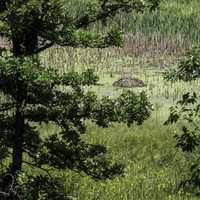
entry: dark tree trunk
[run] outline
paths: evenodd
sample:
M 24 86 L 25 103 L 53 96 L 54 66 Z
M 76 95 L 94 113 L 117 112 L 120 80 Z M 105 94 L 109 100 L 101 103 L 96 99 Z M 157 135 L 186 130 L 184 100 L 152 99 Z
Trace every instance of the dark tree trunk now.
M 23 145 L 24 129 L 24 111 L 23 113 L 24 100 L 23 96 L 20 95 L 20 83 L 21 82 L 17 81 L 16 90 L 17 88 L 16 99 L 16 112 L 15 117 L 16 115 L 15 124 L 15 133 L 14 137 L 13 154 L 12 173 L 14 174 L 19 170 L 21 170 L 22 166 Z
M 15 79 L 16 83 L 16 98 L 15 96 L 16 104 L 15 125 L 14 142 L 13 146 L 12 163 L 12 173 L 14 176 L 18 170 L 19 172 L 22 168 L 23 156 L 23 140 L 25 132 L 25 125 L 24 110 L 26 102 L 27 91 L 26 90 L 26 86 L 22 79 L 21 81 L 20 78 L 20 72 L 17 68 L 16 71 L 16 75 Z M 23 36 L 17 38 L 13 37 L 12 39 L 13 47 L 13 54 L 15 57 L 19 57 L 33 54 L 37 47 L 37 33 L 34 31 L 30 31 L 28 32 L 21 35 Z
M 32 55 L 37 48 L 38 44 L 37 36 L 37 32 L 33 30 L 30 32 L 26 33 L 24 41 L 25 50 L 23 51 L 25 51 L 25 55 Z
M 16 104 L 15 123 L 14 143 L 13 144 L 12 164 L 12 171 L 13 175 L 15 175 L 17 171 L 21 170 L 22 166 L 23 146 L 24 127 L 24 123 L 23 104 L 24 101 L 23 96 L 23 91 L 21 91 L 21 84 L 19 80 L 20 76 L 20 73 L 18 69 L 16 67 L 16 75 L 15 79 L 16 83 L 16 98 L 15 96 Z M 13 54 L 16 58 L 17 57 L 21 56 L 22 52 L 21 46 L 20 44 L 20 40 L 13 38 L 12 43 L 13 41 Z
M 25 131 L 25 120 L 24 111 L 26 104 L 27 90 L 26 83 L 22 80 L 21 79 L 21 73 L 18 67 L 16 65 L 16 73 L 15 80 L 16 86 L 15 103 L 16 103 L 15 107 L 16 111 L 15 116 L 15 128 L 13 141 L 11 173 L 15 178 L 17 172 L 22 170 L 23 157 L 24 147 L 23 147 Z M 37 32 L 34 30 L 38 27 L 37 26 L 33 26 L 32 25 L 33 29 L 26 27 L 28 28 L 17 33 L 15 32 L 12 33 L 12 44 L 13 56 L 16 57 L 22 57 L 23 59 L 23 56 L 32 55 L 35 51 L 37 47 L 38 43 Z M 17 196 L 12 199 L 19 200 Z M 12 17 L 11 24 L 12 24 L 13 17 L 16 17 L 14 16 L 10 16 Z

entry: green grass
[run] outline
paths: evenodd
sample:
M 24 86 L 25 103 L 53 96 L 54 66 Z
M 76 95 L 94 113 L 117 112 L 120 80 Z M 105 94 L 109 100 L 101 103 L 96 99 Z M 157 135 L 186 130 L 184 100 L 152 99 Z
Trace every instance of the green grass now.
M 72 174 L 65 174 L 67 183 L 67 187 L 71 186 L 73 191 L 73 195 L 77 197 L 77 199 L 84 200 L 91 200 L 95 199 L 104 200 L 112 199 L 121 200 L 128 200 L 143 199 L 147 200 L 180 199 L 194 199 L 196 198 L 191 196 L 185 197 L 187 196 L 178 190 L 178 186 L 181 180 L 183 180 L 188 174 L 189 160 L 179 151 L 174 148 L 175 142 L 173 135 L 176 128 L 174 127 L 164 127 L 161 120 L 155 123 L 155 116 L 151 116 L 153 117 L 143 125 L 138 127 L 127 128 L 124 124 L 117 124 L 110 128 L 103 130 L 91 124 L 88 127 L 88 133 L 85 139 L 93 143 L 101 144 L 105 144 L 108 148 L 111 155 L 115 160 L 122 162 L 126 164 L 126 171 L 124 177 L 119 177 L 113 180 L 102 182 L 93 182 L 90 178 Z
M 102 129 L 89 122 L 87 132 L 82 138 L 90 143 L 103 144 L 107 147 L 111 157 L 116 161 L 124 163 L 126 167 L 124 176 L 112 180 L 96 182 L 83 174 L 77 174 L 74 172 L 59 171 L 58 174 L 66 179 L 66 189 L 73 196 L 80 200 L 191 200 L 200 199 L 191 194 L 187 194 L 178 189 L 180 182 L 190 175 L 189 168 L 193 158 L 190 154 L 184 154 L 179 150 L 174 147 L 176 143 L 173 135 L 179 131 L 178 127 L 172 126 L 163 126 L 163 122 L 167 119 L 169 113 L 168 109 L 186 91 L 198 91 L 200 83 L 200 81 L 196 81 L 189 84 L 179 82 L 173 85 L 164 81 L 161 73 L 167 68 L 172 65 L 177 65 L 178 57 L 184 53 L 186 49 L 199 43 L 200 39 L 200 28 L 199 24 L 200 16 L 200 1 L 196 0 L 187 1 L 183 0 L 171 0 L 165 1 L 161 4 L 161 10 L 150 14 L 136 15 L 137 21 L 135 21 L 135 15 L 129 13 L 126 17 L 119 16 L 115 19 L 126 33 L 124 47 L 122 48 L 94 49 L 79 49 L 54 47 L 41 54 L 41 61 L 46 65 L 56 66 L 61 73 L 66 72 L 70 70 L 83 71 L 88 68 L 93 68 L 100 77 L 100 82 L 103 86 L 88 88 L 95 91 L 101 96 L 106 95 L 114 97 L 120 94 L 123 89 L 115 88 L 112 85 L 113 82 L 127 73 L 135 77 L 141 78 L 147 85 L 147 87 L 138 89 L 137 88 L 131 89 L 137 92 L 145 90 L 154 106 L 154 110 L 150 119 L 140 126 L 133 126 L 129 128 L 124 124 L 113 124 L 110 128 Z M 43 134 L 47 135 L 54 131 L 56 127 L 50 126 L 42 126 Z M 81 4 L 77 4 L 81 10 Z
M 75 196 L 79 200 L 188 200 L 199 199 L 191 194 L 178 190 L 179 183 L 190 175 L 189 168 L 193 158 L 190 154 L 184 154 L 179 150 L 175 148 L 176 142 L 173 135 L 179 131 L 178 127 L 172 126 L 163 126 L 163 122 L 167 119 L 169 113 L 168 109 L 185 91 L 198 91 L 200 82 L 198 81 L 188 84 L 181 82 L 172 85 L 162 80 L 162 72 L 171 65 L 176 65 L 178 56 L 183 55 L 185 50 L 198 43 L 200 39 L 200 29 L 199 25 L 200 15 L 200 1 L 194 0 L 187 2 L 182 0 L 174 1 L 164 1 L 161 5 L 161 10 L 150 14 L 146 13 L 138 15 L 129 14 L 125 17 L 119 16 L 115 19 L 126 33 L 124 46 L 123 48 L 95 49 L 84 49 L 62 48 L 55 47 L 41 54 L 41 59 L 44 64 L 49 65 L 57 66 L 61 73 L 66 72 L 70 70 L 83 71 L 88 68 L 94 68 L 100 77 L 100 82 L 104 85 L 90 88 L 95 91 L 101 96 L 106 95 L 113 97 L 119 95 L 122 89 L 112 87 L 112 82 L 127 73 L 142 79 L 147 84 L 147 88 L 133 89 L 137 92 L 145 90 L 154 105 L 154 110 L 150 119 L 140 126 L 133 126 L 129 128 L 123 124 L 113 124 L 110 128 L 102 129 L 89 122 L 87 132 L 82 138 L 86 141 L 97 144 L 103 144 L 107 147 L 111 157 L 116 161 L 124 163 L 126 167 L 124 176 L 112 180 L 96 182 L 83 174 L 77 174 L 74 172 L 68 172 L 60 171 L 57 173 L 66 179 L 66 188 L 72 196 Z M 48 134 L 49 130 L 43 126 L 44 134 Z M 81 10 L 81 4 L 77 4 Z
M 41 54 L 41 59 L 44 64 L 49 65 L 57 66 L 60 73 L 66 72 L 70 70 L 83 71 L 88 68 L 93 68 L 99 76 L 102 86 L 91 87 L 90 89 L 96 91 L 99 96 L 106 96 L 114 97 L 120 94 L 123 89 L 113 87 L 112 83 L 119 78 L 127 74 L 142 79 L 148 85 L 143 88 L 132 88 L 136 92 L 145 91 L 149 97 L 154 107 L 154 110 L 150 119 L 145 122 L 142 126 L 133 126 L 129 128 L 123 124 L 113 124 L 110 128 L 102 129 L 89 122 L 87 133 L 83 138 L 89 142 L 99 144 L 103 144 L 107 147 L 111 157 L 115 160 L 124 163 L 126 166 L 125 175 L 112 180 L 100 182 L 96 182 L 87 177 L 83 174 L 80 175 L 72 172 L 57 172 L 66 178 L 66 188 L 72 196 L 76 196 L 78 200 L 154 200 L 191 200 L 199 199 L 191 194 L 183 193 L 178 187 L 181 181 L 190 175 L 189 167 L 194 158 L 189 154 L 184 154 L 179 150 L 175 148 L 176 142 L 174 138 L 174 134 L 179 132 L 178 127 L 172 126 L 163 126 L 164 121 L 166 120 L 169 114 L 168 108 L 172 105 L 180 98 L 182 94 L 188 91 L 195 91 L 199 92 L 200 81 L 194 81 L 189 84 L 181 82 L 175 84 L 171 84 L 163 80 L 162 73 L 167 68 L 178 63 L 177 55 L 173 55 L 166 49 L 166 51 L 153 53 L 147 49 L 147 52 L 142 54 L 135 54 L 135 46 L 130 46 L 130 41 L 135 36 L 129 33 L 128 38 L 125 43 L 123 48 L 93 49 L 83 49 L 63 48 L 55 47 Z M 49 132 L 44 128 L 45 135 Z M 175 48 L 177 44 L 172 41 Z
M 125 124 L 113 124 L 110 128 L 104 129 L 98 127 L 90 122 L 87 122 L 88 127 L 87 132 L 83 137 L 85 141 L 95 144 L 103 144 L 108 148 L 111 158 L 126 165 L 124 176 L 112 180 L 96 182 L 83 174 L 77 174 L 73 172 L 58 171 L 57 173 L 66 179 L 66 190 L 73 196 L 80 200 L 142 200 L 167 200 L 198 199 L 197 197 L 184 193 L 178 189 L 180 182 L 189 176 L 189 168 L 193 158 L 188 154 L 184 154 L 179 150 L 174 147 L 176 143 L 174 137 L 175 132 L 178 132 L 178 128 L 174 126 L 164 126 L 163 123 L 167 118 L 169 113 L 168 108 L 186 91 L 192 89 L 198 92 L 199 81 L 193 82 L 190 86 L 181 82 L 171 85 L 163 81 L 161 74 L 149 69 L 142 68 L 142 70 L 136 74 L 148 83 L 146 88 L 140 89 L 135 88 L 131 90 L 138 92 L 144 89 L 146 91 L 154 106 L 154 110 L 150 119 L 140 126 L 132 126 L 128 128 Z M 101 96 L 106 95 L 112 97 L 119 95 L 123 89 L 113 87 L 112 82 L 122 75 L 120 74 L 115 74 L 111 78 L 109 73 L 99 72 L 100 78 L 100 83 L 104 85 L 90 88 L 95 91 Z M 43 128 L 45 135 L 51 132 L 53 127 L 44 127 Z M 80 66 L 76 68 L 81 70 Z M 81 53 L 79 56 L 82 57 Z
M 66 188 L 72 196 L 74 196 L 79 200 L 171 200 L 187 200 L 199 199 L 191 194 L 187 194 L 178 189 L 180 182 L 189 176 L 189 170 L 193 157 L 189 154 L 184 154 L 179 150 L 175 148 L 176 142 L 173 135 L 179 131 L 178 127 L 172 126 L 164 126 L 163 124 L 169 114 L 168 108 L 175 103 L 185 91 L 198 91 L 200 81 L 195 81 L 189 84 L 181 82 L 174 84 L 163 81 L 162 72 L 169 66 L 178 64 L 176 57 L 167 55 L 157 56 L 153 58 L 149 56 L 138 57 L 133 54 L 128 54 L 125 47 L 121 49 L 117 48 L 111 48 L 102 50 L 96 49 L 52 48 L 41 55 L 42 62 L 48 65 L 53 65 L 57 66 L 61 73 L 71 70 L 79 71 L 83 71 L 88 68 L 93 68 L 99 76 L 101 85 L 89 88 L 91 90 L 96 91 L 99 96 L 106 96 L 114 97 L 120 94 L 123 89 L 113 87 L 112 83 L 119 78 L 127 74 L 140 78 L 148 85 L 143 88 L 132 88 L 136 92 L 145 91 L 153 104 L 154 110 L 150 119 L 140 126 L 133 126 L 129 128 L 124 124 L 113 124 L 110 128 L 104 129 L 99 128 L 90 122 L 88 124 L 87 134 L 82 138 L 88 142 L 99 144 L 103 144 L 107 147 L 111 157 L 116 161 L 126 164 L 125 175 L 112 180 L 106 181 L 96 182 L 83 174 L 78 174 L 71 172 L 57 172 L 66 178 Z
M 136 20 L 134 14 L 128 14 L 129 18 L 125 17 L 121 15 L 119 20 L 125 32 L 133 32 L 131 33 L 141 32 L 149 36 L 152 36 L 152 33 L 157 33 L 168 36 L 178 35 L 190 39 L 194 41 L 199 41 L 199 36 L 198 34 L 200 30 L 198 24 L 200 16 L 199 13 L 199 6 L 200 2 L 196 0 L 192 0 L 187 2 L 179 0 L 176 1 L 169 0 L 165 1 L 162 1 L 159 9 L 151 13 L 147 12 L 143 14 L 136 15 Z
M 113 21 L 108 23 L 108 28 L 110 28 L 110 25 L 117 24 L 120 26 L 125 33 L 132 33 L 128 39 L 129 48 L 134 46 L 134 53 L 140 55 L 150 51 L 174 54 L 178 54 L 179 55 L 192 46 L 198 44 L 200 40 L 200 28 L 199 24 L 200 18 L 200 1 L 196 0 L 175 0 L 162 0 L 160 5 L 160 9 L 154 10 L 156 11 L 150 13 L 147 11 L 138 14 L 134 12 L 133 13 L 125 14 L 124 13 L 116 16 Z M 76 12 L 80 14 L 83 11 L 88 0 L 74 0 L 72 1 L 68 1 L 67 7 L 69 7 L 68 3 L 69 4 L 73 5 L 73 9 L 69 11 L 73 16 Z M 94 26 L 94 28 L 100 31 L 105 30 L 100 23 Z

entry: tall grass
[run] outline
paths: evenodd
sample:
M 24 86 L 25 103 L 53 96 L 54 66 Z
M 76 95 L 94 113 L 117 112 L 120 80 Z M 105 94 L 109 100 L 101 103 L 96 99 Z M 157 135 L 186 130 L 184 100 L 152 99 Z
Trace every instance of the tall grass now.
M 79 200 L 170 200 L 190 200 L 198 198 L 188 193 L 184 193 L 178 188 L 181 181 L 189 175 L 189 166 L 193 159 L 190 154 L 185 155 L 175 147 L 175 140 L 173 136 L 178 131 L 178 127 L 171 126 L 167 127 L 163 126 L 163 122 L 167 119 L 169 113 L 168 109 L 185 91 L 192 90 L 198 92 L 200 83 L 199 81 L 193 81 L 190 85 L 180 82 L 173 85 L 164 81 L 161 73 L 163 69 L 158 66 L 150 66 L 155 60 L 150 62 L 151 56 L 147 57 L 138 57 L 126 53 L 125 49 L 111 48 L 102 50 L 96 49 L 87 49 L 59 48 L 55 47 L 41 55 L 41 59 L 45 64 L 58 66 L 58 70 L 62 73 L 71 70 L 81 71 L 87 68 L 94 68 L 100 77 L 100 82 L 103 86 L 90 87 L 90 90 L 96 91 L 98 95 L 102 96 L 106 95 L 111 97 L 115 97 L 125 89 L 115 88 L 111 85 L 115 80 L 127 73 L 142 79 L 148 86 L 144 88 L 132 88 L 135 92 L 145 90 L 154 106 L 154 110 L 150 119 L 141 126 L 133 126 L 129 128 L 123 124 L 115 124 L 107 129 L 102 129 L 89 122 L 87 124 L 87 134 L 82 138 L 88 142 L 98 144 L 103 144 L 107 147 L 111 157 L 115 160 L 126 165 L 125 175 L 112 180 L 100 182 L 96 182 L 87 177 L 83 174 L 80 175 L 72 172 L 56 172 L 66 178 L 66 187 L 71 195 L 76 197 Z M 163 55 L 163 59 L 169 64 L 167 60 L 168 57 Z M 45 134 L 49 131 L 44 130 Z M 158 57 L 154 58 L 159 60 Z
M 127 14 L 120 14 L 115 17 L 112 21 L 108 22 L 108 27 L 114 23 L 119 25 L 125 33 L 131 33 L 131 37 L 128 37 L 134 45 L 134 53 L 138 54 L 142 54 L 148 50 L 152 53 L 154 51 L 158 52 L 175 54 L 179 55 L 192 46 L 199 44 L 200 38 L 200 1 L 196 0 L 175 0 L 161 0 L 160 8 L 152 12 L 147 11 L 138 14 L 134 12 Z M 74 1 L 66 1 L 69 2 L 65 5 L 68 7 L 72 6 L 74 8 L 70 12 L 74 15 L 74 13 L 82 13 L 88 0 L 78 0 Z M 94 26 L 95 30 L 103 31 L 104 27 L 100 23 Z
M 57 66 L 61 73 L 71 70 L 82 71 L 88 68 L 94 68 L 100 77 L 100 82 L 104 85 L 90 88 L 102 96 L 107 95 L 113 97 L 119 94 L 123 89 L 115 88 L 111 85 L 115 80 L 128 73 L 132 76 L 142 79 L 148 86 L 141 89 L 133 88 L 132 90 L 136 91 L 145 90 L 154 106 L 154 110 L 150 119 L 141 126 L 133 126 L 129 128 L 122 124 L 115 124 L 111 127 L 103 130 L 88 122 L 87 134 L 82 138 L 88 142 L 106 145 L 111 156 L 115 160 L 126 164 L 126 168 L 124 176 L 112 180 L 101 182 L 95 182 L 83 174 L 80 175 L 72 172 L 57 172 L 66 178 L 66 187 L 71 195 L 76 197 L 79 200 L 194 200 L 199 198 L 179 190 L 180 181 L 189 176 L 189 168 L 193 158 L 191 154 L 184 154 L 175 147 L 176 142 L 174 138 L 174 134 L 179 132 L 178 127 L 172 126 L 167 127 L 163 126 L 163 122 L 167 119 L 169 113 L 168 109 L 185 91 L 194 91 L 199 92 L 200 81 L 195 81 L 189 84 L 179 82 L 173 85 L 164 81 L 162 77 L 162 72 L 170 66 L 176 65 L 179 59 L 187 49 L 199 43 L 200 29 L 198 25 L 199 19 L 199 7 L 200 3 L 196 0 L 188 1 L 179 0 L 177 1 L 164 1 L 161 6 L 161 10 L 150 14 L 147 13 L 136 15 L 137 21 L 135 21 L 135 15 L 129 13 L 127 17 L 118 16 L 116 20 L 126 33 L 125 40 L 123 48 L 93 49 L 79 49 L 54 47 L 40 55 L 43 64 Z
M 193 159 L 192 155 L 183 153 L 175 148 L 175 140 L 172 135 L 178 132 L 178 127 L 171 126 L 167 127 L 163 126 L 163 122 L 167 119 L 168 113 L 168 108 L 185 92 L 189 90 L 199 92 L 200 81 L 191 82 L 190 85 L 180 82 L 173 85 L 165 82 L 162 78 L 162 72 L 168 67 L 172 65 L 176 65 L 180 56 L 190 47 L 199 43 L 200 37 L 200 2 L 197 0 L 186 1 L 188 0 L 167 0 L 162 2 L 161 9 L 151 13 L 136 14 L 130 13 L 125 16 L 119 15 L 114 19 L 122 28 L 126 34 L 123 48 L 91 49 L 79 49 L 54 47 L 40 54 L 41 62 L 47 65 L 56 66 L 61 74 L 70 70 L 83 71 L 88 68 L 94 68 L 100 77 L 100 82 L 104 85 L 90 88 L 102 96 L 107 95 L 113 97 L 118 95 L 123 89 L 115 88 L 111 85 L 115 80 L 128 73 L 132 76 L 142 79 L 148 85 L 141 89 L 134 88 L 131 90 L 138 91 L 145 90 L 154 105 L 154 110 L 150 119 L 141 126 L 133 126 L 129 128 L 123 124 L 113 124 L 111 128 L 103 129 L 99 128 L 90 122 L 87 122 L 87 134 L 82 138 L 88 142 L 106 145 L 111 156 L 115 160 L 126 164 L 126 168 L 124 176 L 111 180 L 102 182 L 96 182 L 83 174 L 78 174 L 71 172 L 60 171 L 55 173 L 66 178 L 66 187 L 70 194 L 74 196 L 79 200 L 186 200 L 199 199 L 178 189 L 180 181 L 189 175 L 189 166 Z M 80 13 L 85 0 L 67 1 L 67 3 L 78 6 Z M 50 134 L 54 127 L 50 126 L 43 126 L 42 129 L 44 135 Z M 101 24 L 95 26 L 101 30 Z

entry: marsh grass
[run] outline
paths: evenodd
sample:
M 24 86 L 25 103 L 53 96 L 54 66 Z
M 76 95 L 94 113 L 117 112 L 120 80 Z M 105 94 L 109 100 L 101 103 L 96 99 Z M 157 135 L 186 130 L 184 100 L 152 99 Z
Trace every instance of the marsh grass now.
M 99 144 L 104 144 L 108 149 L 110 156 L 116 161 L 124 163 L 126 167 L 124 176 L 108 181 L 95 182 L 83 174 L 78 174 L 71 172 L 56 172 L 61 175 L 66 179 L 66 187 L 71 195 L 76 197 L 79 200 L 170 200 L 194 200 L 198 198 L 179 189 L 180 182 L 189 176 L 189 167 L 194 158 L 189 154 L 184 154 L 179 150 L 175 148 L 176 142 L 174 138 L 175 133 L 179 133 L 178 127 L 162 125 L 169 115 L 169 107 L 175 103 L 186 91 L 195 91 L 199 94 L 200 81 L 194 81 L 190 83 L 178 82 L 174 84 L 164 81 L 162 73 L 169 67 L 178 63 L 179 57 L 170 53 L 158 52 L 154 54 L 145 53 L 144 55 L 139 56 L 133 53 L 133 50 L 128 49 L 129 41 L 126 39 L 124 48 L 92 49 L 83 49 L 63 48 L 55 47 L 41 54 L 41 61 L 46 65 L 57 66 L 57 69 L 62 73 L 72 70 L 81 72 L 89 68 L 93 68 L 100 78 L 100 85 L 88 88 L 87 89 L 95 91 L 100 97 L 105 96 L 116 97 L 125 89 L 113 87 L 112 84 L 115 80 L 128 74 L 143 80 L 147 86 L 143 88 L 130 88 L 136 92 L 145 91 L 153 104 L 154 110 L 150 119 L 140 126 L 134 126 L 128 127 L 124 124 L 113 124 L 110 128 L 102 129 L 87 121 L 87 133 L 82 138 L 88 142 Z M 44 129 L 45 135 L 49 132 Z
M 143 88 L 131 88 L 137 92 L 143 90 L 147 93 L 153 105 L 154 109 L 150 119 L 140 126 L 134 126 L 128 127 L 124 124 L 113 124 L 110 128 L 102 129 L 87 121 L 87 133 L 83 137 L 84 140 L 93 143 L 106 145 L 111 157 L 116 161 L 124 163 L 126 167 L 124 176 L 112 180 L 96 182 L 83 174 L 77 174 L 74 172 L 58 171 L 53 173 L 66 178 L 66 190 L 78 200 L 191 200 L 200 199 L 179 189 L 178 188 L 180 181 L 189 176 L 189 168 L 193 158 L 190 154 L 184 154 L 174 147 L 176 143 L 174 138 L 174 134 L 179 132 L 178 127 L 172 126 L 164 126 L 163 123 L 167 118 L 169 113 L 168 108 L 187 91 L 195 91 L 199 94 L 200 81 L 194 81 L 189 84 L 181 82 L 174 84 L 168 83 L 163 80 L 162 74 L 168 67 L 177 65 L 178 61 L 185 51 L 194 45 L 198 45 L 200 38 L 200 28 L 199 24 L 200 18 L 200 2 L 196 0 L 187 1 L 181 0 L 174 1 L 170 0 L 162 3 L 160 11 L 136 15 L 130 14 L 124 17 L 118 15 L 115 21 L 126 31 L 124 46 L 121 48 L 95 49 L 79 49 L 54 47 L 42 53 L 40 56 L 42 63 L 48 66 L 56 66 L 58 70 L 62 73 L 72 70 L 81 72 L 89 68 L 93 68 L 100 78 L 101 85 L 89 88 L 88 89 L 95 91 L 100 97 L 106 95 L 112 98 L 117 96 L 125 89 L 119 88 L 115 88 L 111 85 L 115 80 L 128 74 L 143 80 L 147 86 Z M 56 127 L 42 125 L 41 129 L 43 133 L 44 137 L 56 131 Z M 79 12 L 81 12 L 81 4 L 75 4 L 80 7 Z M 1 96 L 1 102 L 6 100 Z M 97 28 L 101 29 L 100 23 Z M 38 170 L 34 171 L 30 171 L 40 173 Z
M 163 80 L 162 72 L 172 63 L 177 64 L 177 60 L 163 54 L 163 58 L 166 60 L 167 66 L 160 66 L 160 64 L 154 66 L 155 60 L 143 60 L 139 57 L 132 55 L 127 55 L 123 49 L 113 48 L 101 50 L 97 49 L 80 49 L 58 48 L 56 47 L 41 55 L 42 62 L 46 64 L 58 66 L 58 70 L 62 73 L 70 70 L 83 71 L 88 68 L 93 68 L 100 77 L 100 85 L 88 88 L 87 89 L 95 91 L 101 97 L 106 95 L 112 98 L 117 96 L 125 89 L 113 87 L 112 83 L 119 78 L 127 74 L 142 79 L 148 85 L 143 88 L 130 88 L 136 92 L 145 91 L 153 104 L 154 110 L 150 119 L 140 126 L 134 126 L 128 127 L 124 124 L 113 124 L 110 128 L 102 129 L 87 121 L 87 133 L 82 138 L 88 142 L 99 144 L 103 144 L 107 147 L 111 157 L 116 161 L 124 163 L 126 167 L 124 176 L 112 180 L 100 182 L 96 182 L 87 177 L 83 174 L 80 175 L 72 172 L 56 172 L 66 178 L 66 187 L 72 196 L 76 196 L 78 200 L 137 200 L 177 200 L 196 199 L 198 198 L 184 192 L 178 188 L 181 181 L 188 177 L 190 164 L 194 159 L 188 154 L 184 154 L 175 147 L 175 143 L 174 135 L 179 132 L 178 127 L 172 126 L 164 126 L 163 124 L 169 114 L 168 108 L 175 103 L 185 91 L 195 91 L 199 93 L 198 89 L 200 84 L 198 80 L 189 84 L 181 82 L 174 84 L 168 83 Z M 51 59 L 52 55 L 56 59 Z M 171 58 L 171 62 L 166 59 Z M 48 130 L 44 133 L 48 134 Z

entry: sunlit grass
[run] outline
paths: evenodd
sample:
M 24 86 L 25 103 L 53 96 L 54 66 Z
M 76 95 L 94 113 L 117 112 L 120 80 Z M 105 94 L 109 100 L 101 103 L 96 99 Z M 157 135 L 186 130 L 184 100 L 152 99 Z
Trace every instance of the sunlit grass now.
M 197 0 L 188 1 L 184 0 L 171 1 L 164 1 L 161 5 L 161 9 L 151 13 L 146 13 L 137 15 L 129 14 L 124 17 L 119 16 L 115 19 L 124 31 L 126 32 L 124 46 L 123 48 L 95 49 L 79 49 L 54 47 L 46 51 L 40 55 L 41 62 L 47 66 L 54 66 L 62 73 L 72 70 L 81 72 L 89 68 L 93 68 L 100 78 L 101 85 L 89 88 L 97 93 L 100 97 L 105 95 L 112 97 L 118 96 L 124 89 L 112 87 L 112 83 L 119 78 L 128 75 L 142 79 L 147 86 L 143 88 L 131 88 L 136 92 L 145 91 L 153 104 L 154 110 L 150 119 L 140 126 L 134 126 L 128 127 L 124 124 L 113 124 L 110 128 L 104 129 L 98 127 L 90 122 L 87 122 L 87 134 L 83 135 L 83 139 L 90 143 L 103 144 L 108 148 L 109 155 L 116 161 L 126 164 L 125 175 L 112 180 L 96 182 L 83 174 L 78 174 L 74 172 L 58 171 L 53 171 L 60 176 L 63 176 L 66 180 L 66 190 L 78 200 L 189 200 L 198 199 L 200 198 L 184 193 L 178 189 L 180 182 L 189 175 L 189 171 L 190 163 L 193 159 L 190 154 L 184 154 L 179 150 L 175 148 L 176 142 L 173 135 L 179 131 L 178 127 L 162 125 L 169 115 L 168 108 L 178 100 L 184 92 L 191 91 L 199 92 L 200 81 L 196 81 L 189 84 L 181 82 L 174 84 L 169 83 L 163 80 L 162 73 L 169 67 L 177 64 L 179 58 L 186 50 L 200 41 L 200 28 L 199 24 L 200 18 L 200 2 Z M 40 128 L 44 137 L 57 131 L 55 126 L 51 125 L 46 126 L 42 124 Z M 82 7 L 81 0 L 67 2 Z M 1 96 L 1 102 L 6 100 Z
M 147 87 L 130 89 L 136 92 L 145 91 L 153 104 L 154 110 L 149 120 L 140 126 L 134 126 L 128 127 L 124 124 L 113 124 L 110 128 L 104 129 L 98 127 L 90 122 L 87 122 L 87 133 L 82 138 L 88 142 L 98 144 L 104 144 L 108 149 L 109 155 L 116 161 L 124 163 L 126 166 L 124 175 L 113 180 L 96 182 L 83 174 L 78 174 L 71 172 L 57 172 L 66 178 L 66 188 L 72 196 L 74 196 L 79 200 L 92 200 L 96 199 L 103 200 L 167 200 L 198 199 L 197 197 L 184 193 L 179 188 L 179 183 L 189 175 L 189 170 L 190 164 L 193 158 L 190 154 L 184 154 L 179 150 L 175 148 L 176 141 L 174 135 L 179 132 L 178 127 L 172 126 L 164 126 L 163 124 L 169 114 L 169 107 L 175 103 L 180 98 L 182 94 L 188 91 L 195 91 L 199 93 L 199 89 L 200 82 L 196 81 L 189 83 L 179 82 L 174 84 L 164 81 L 162 73 L 169 67 L 178 63 L 178 59 L 172 55 L 160 54 L 155 55 L 155 57 L 147 56 L 140 57 L 126 52 L 127 48 L 111 48 L 102 50 L 98 49 L 85 49 L 59 48 L 55 47 L 45 52 L 41 55 L 41 59 L 44 64 L 56 66 L 61 73 L 67 72 L 73 70 L 81 72 L 89 68 L 93 68 L 100 78 L 100 85 L 88 88 L 94 91 L 101 97 L 106 95 L 112 98 L 117 96 L 125 89 L 121 88 L 116 88 L 112 86 L 113 82 L 119 78 L 128 75 L 142 79 L 145 83 Z M 48 135 L 48 130 L 44 132 Z

